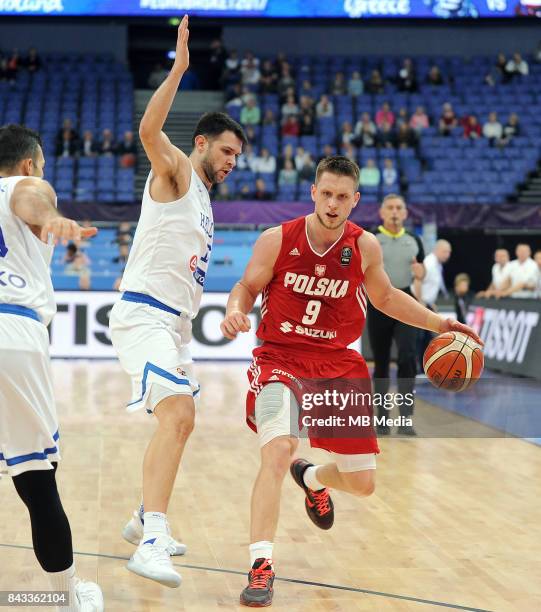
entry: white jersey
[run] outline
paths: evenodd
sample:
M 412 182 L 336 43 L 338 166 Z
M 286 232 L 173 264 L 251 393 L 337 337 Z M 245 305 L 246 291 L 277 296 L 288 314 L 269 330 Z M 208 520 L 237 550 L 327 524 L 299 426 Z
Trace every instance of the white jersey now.
M 54 248 L 53 244 L 46 244 L 33 234 L 28 225 L 13 213 L 9 202 L 16 184 L 27 177 L 19 177 L 0 178 L 0 303 L 27 307 L 36 311 L 43 323 L 47 326 L 56 312 L 54 292 L 49 270 Z
M 168 203 L 158 203 L 150 197 L 151 171 L 145 186 L 140 217 L 121 284 L 119 290 L 146 294 L 193 319 L 198 312 L 212 246 L 214 224 L 208 190 L 192 167 L 190 186 L 186 194 L 178 200 Z

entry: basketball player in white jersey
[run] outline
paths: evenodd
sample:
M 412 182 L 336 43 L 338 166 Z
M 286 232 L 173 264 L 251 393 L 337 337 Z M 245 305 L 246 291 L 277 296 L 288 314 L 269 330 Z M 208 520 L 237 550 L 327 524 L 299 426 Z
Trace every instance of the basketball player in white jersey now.
M 6 470 L 13 480 L 16 490 L 29 511 L 35 555 L 48 577 L 53 591 L 69 591 L 69 600 L 57 609 L 64 611 L 97 612 L 103 610 L 103 597 L 97 584 L 79 581 L 75 576 L 70 526 L 59 497 L 55 475 L 60 458 L 58 425 L 52 385 L 47 327 L 56 311 L 49 267 L 54 247 L 52 240 L 77 240 L 95 235 L 96 228 L 82 228 L 74 221 L 62 217 L 56 208 L 56 194 L 43 178 L 44 159 L 39 134 L 17 124 L 0 127 L 0 471 Z
M 169 587 L 178 587 L 182 579 L 172 566 L 170 555 L 184 554 L 186 547 L 171 537 L 166 516 L 169 501 L 185 444 L 194 426 L 194 400 L 200 389 L 194 376 L 188 345 L 191 338 L 191 321 L 197 314 L 212 246 L 213 220 L 208 191 L 213 184 L 222 182 L 232 170 L 246 140 L 241 126 L 222 112 L 203 115 L 195 129 L 192 141 L 193 149 L 189 157 L 173 145 L 162 130 L 182 77 L 189 64 L 188 39 L 188 19 L 186 15 L 179 26 L 175 62 L 169 75 L 151 98 L 140 124 L 140 138 L 151 164 L 151 170 L 145 187 L 140 218 L 120 288 L 123 293 L 121 300 L 113 307 L 110 319 L 111 338 L 123 369 L 131 376 L 133 395 L 127 410 L 145 409 L 156 417 L 157 428 L 147 448 L 143 462 L 143 505 L 124 528 L 123 537 L 139 546 L 128 563 L 128 569 L 137 574 L 157 581 Z

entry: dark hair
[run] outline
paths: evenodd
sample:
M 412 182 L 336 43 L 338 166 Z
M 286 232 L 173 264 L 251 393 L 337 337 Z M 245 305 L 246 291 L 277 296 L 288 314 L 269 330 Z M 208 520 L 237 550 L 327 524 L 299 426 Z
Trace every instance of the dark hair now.
M 0 168 L 4 170 L 11 170 L 21 161 L 30 157 L 35 164 L 37 160 L 38 147 L 43 145 L 39 134 L 33 130 L 23 126 L 14 124 L 10 124 L 0 127 Z
M 244 130 L 240 124 L 226 114 L 221 112 L 210 112 L 204 114 L 200 119 L 194 131 L 192 138 L 192 146 L 195 147 L 195 139 L 199 134 L 211 139 L 218 136 L 227 131 L 232 131 L 244 145 L 248 143 Z
M 315 183 L 317 184 L 323 173 L 326 172 L 341 176 L 349 176 L 355 181 L 355 185 L 359 185 L 360 171 L 358 165 L 345 156 L 331 156 L 325 158 L 320 161 L 316 169 Z

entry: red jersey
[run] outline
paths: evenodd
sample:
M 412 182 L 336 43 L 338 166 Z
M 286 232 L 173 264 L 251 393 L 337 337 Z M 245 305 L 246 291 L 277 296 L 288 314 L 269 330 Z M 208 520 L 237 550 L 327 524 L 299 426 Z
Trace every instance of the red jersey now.
M 280 252 L 274 266 L 274 276 L 263 291 L 261 310 L 262 319 L 256 334 L 266 345 L 315 353 L 346 348 L 362 334 L 366 318 L 367 298 L 363 283 L 362 259 L 357 240 L 364 230 L 347 220 L 341 237 L 323 254 L 316 253 L 310 244 L 307 234 L 305 216 L 282 224 L 282 243 Z

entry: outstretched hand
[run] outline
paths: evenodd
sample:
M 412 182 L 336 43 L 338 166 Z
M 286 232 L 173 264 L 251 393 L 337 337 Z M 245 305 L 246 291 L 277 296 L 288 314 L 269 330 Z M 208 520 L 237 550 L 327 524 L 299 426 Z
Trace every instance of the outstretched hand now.
M 189 37 L 188 20 L 188 15 L 184 15 L 179 27 L 178 32 L 174 68 L 183 73 L 188 69 L 189 63 L 189 56 L 188 41 Z
M 457 321 L 457 320 L 450 318 L 446 319 L 442 320 L 440 327 L 440 333 L 443 333 L 453 331 L 463 333 L 469 336 L 477 343 L 483 347 L 484 343 L 475 331 L 470 327 Z
M 52 234 L 56 244 L 59 240 L 65 245 L 69 240 L 76 241 L 86 238 L 89 238 L 97 234 L 98 230 L 96 227 L 82 227 L 77 222 L 63 217 L 59 216 L 51 219 L 44 224 L 41 228 L 40 237 L 42 241 L 46 243 L 48 239 L 48 235 Z

